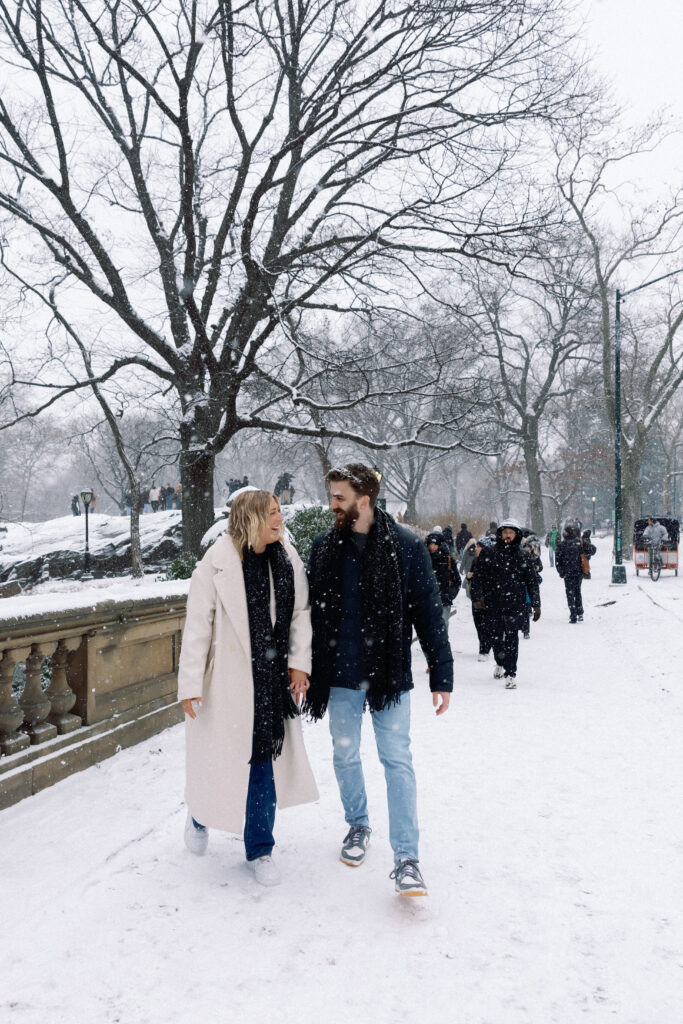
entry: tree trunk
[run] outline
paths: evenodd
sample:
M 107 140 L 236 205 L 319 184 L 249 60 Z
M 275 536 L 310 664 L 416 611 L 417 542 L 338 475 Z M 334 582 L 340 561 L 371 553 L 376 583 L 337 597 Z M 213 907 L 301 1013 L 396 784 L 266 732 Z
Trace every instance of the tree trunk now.
M 325 481 L 327 474 L 332 467 L 327 450 L 324 445 L 313 441 L 313 447 L 319 459 L 321 466 L 323 481 L 322 485 L 323 501 L 326 501 L 326 488 Z
M 141 550 L 140 529 L 140 486 L 138 481 L 134 479 L 131 491 L 130 536 L 132 574 L 134 578 L 141 578 L 143 575 L 143 567 Z
M 523 449 L 529 489 L 529 511 L 531 528 L 538 537 L 544 536 L 545 531 L 541 476 L 538 461 L 538 449 L 536 440 L 532 438 L 525 442 Z
M 214 488 L 214 471 L 215 455 L 211 452 L 192 450 L 182 450 L 180 457 L 180 476 L 182 491 L 183 550 L 198 557 L 200 553 L 201 539 L 213 523 L 215 516 L 213 500 Z
M 643 452 L 643 445 L 637 444 L 632 447 L 623 449 L 622 468 L 622 549 L 623 557 L 632 558 L 632 542 L 634 521 L 640 517 L 642 496 L 640 475 L 642 466 Z M 652 511 L 647 508 L 646 512 Z

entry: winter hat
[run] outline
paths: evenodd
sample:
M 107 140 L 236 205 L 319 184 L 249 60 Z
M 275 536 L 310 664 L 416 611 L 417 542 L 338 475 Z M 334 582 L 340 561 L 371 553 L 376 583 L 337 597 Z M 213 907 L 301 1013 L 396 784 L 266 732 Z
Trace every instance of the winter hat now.
M 433 527 L 431 532 L 433 533 L 442 534 L 442 527 L 438 524 Z
M 516 520 L 510 519 L 504 519 L 499 525 L 496 534 L 498 539 L 502 540 L 502 531 L 506 528 L 513 529 L 516 534 L 515 542 L 520 544 L 522 537 L 522 527 Z
M 440 546 L 442 542 L 442 538 L 441 534 L 435 531 L 431 531 L 425 538 L 425 542 L 427 545 L 431 544 L 435 544 Z
M 490 535 L 481 535 L 476 541 L 476 545 L 483 547 L 492 545 L 493 541 Z M 474 542 L 470 541 L 472 542 L 468 542 L 468 546 Z

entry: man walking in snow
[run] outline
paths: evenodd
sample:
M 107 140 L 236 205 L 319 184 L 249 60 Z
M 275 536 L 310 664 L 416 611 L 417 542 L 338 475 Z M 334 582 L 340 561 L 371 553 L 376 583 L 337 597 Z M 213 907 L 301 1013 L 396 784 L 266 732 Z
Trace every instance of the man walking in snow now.
M 484 546 L 475 564 L 471 585 L 473 608 L 489 611 L 496 665 L 493 678 L 505 678 L 505 689 L 516 689 L 516 679 L 520 629 L 524 629 L 526 619 L 525 610 L 528 591 L 533 611 L 533 620 L 538 621 L 541 613 L 539 589 L 536 574 L 528 557 L 521 547 L 522 528 L 516 521 L 508 519 L 503 521 L 497 529 L 495 545 Z
M 581 525 L 570 518 L 565 522 L 561 539 L 556 548 L 556 566 L 558 573 L 564 582 L 571 623 L 582 622 L 584 615 L 581 588 L 588 559 L 597 551 L 590 540 L 590 531 L 586 531 L 587 536 L 581 537 Z
M 331 508 L 337 518 L 332 528 L 314 540 L 309 566 L 310 594 L 313 631 L 313 664 L 305 708 L 314 720 L 328 712 L 333 745 L 333 764 L 348 827 L 339 858 L 351 867 L 364 862 L 371 832 L 360 752 L 361 723 L 365 706 L 370 710 L 379 757 L 384 767 L 387 784 L 390 838 L 394 859 L 395 891 L 404 896 L 425 895 L 427 890 L 419 868 L 416 786 L 410 749 L 411 636 L 414 625 L 429 667 L 429 680 L 437 716 L 448 710 L 453 679 L 452 656 L 443 617 L 442 604 L 427 549 L 421 540 L 376 506 L 380 483 L 373 469 L 361 464 L 350 464 L 327 473 Z

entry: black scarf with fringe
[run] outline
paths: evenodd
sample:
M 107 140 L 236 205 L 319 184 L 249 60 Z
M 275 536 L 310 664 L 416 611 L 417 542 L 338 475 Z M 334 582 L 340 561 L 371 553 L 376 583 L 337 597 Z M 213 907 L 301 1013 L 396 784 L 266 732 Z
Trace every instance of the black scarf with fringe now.
M 257 555 L 251 548 L 244 551 L 243 570 L 248 612 L 254 692 L 254 721 L 251 764 L 262 764 L 281 755 L 285 732 L 284 718 L 295 718 L 299 711 L 289 689 L 288 664 L 289 635 L 294 606 L 294 575 L 292 566 L 281 542 L 268 544 L 263 554 Z M 269 566 L 272 573 L 276 611 L 276 621 L 273 627 L 270 614 L 270 587 Z
M 404 625 L 402 556 L 395 522 L 382 509 L 374 508 L 375 518 L 361 557 L 360 597 L 363 623 L 365 678 L 358 683 L 366 686 L 366 704 L 372 711 L 380 711 L 399 700 L 404 687 L 403 642 Z M 311 683 L 303 708 L 304 712 L 316 720 L 324 716 L 329 698 L 330 685 L 334 685 L 337 641 L 341 616 L 345 544 L 353 543 L 347 532 L 331 528 L 321 541 L 310 569 L 310 593 L 313 634 L 313 653 Z

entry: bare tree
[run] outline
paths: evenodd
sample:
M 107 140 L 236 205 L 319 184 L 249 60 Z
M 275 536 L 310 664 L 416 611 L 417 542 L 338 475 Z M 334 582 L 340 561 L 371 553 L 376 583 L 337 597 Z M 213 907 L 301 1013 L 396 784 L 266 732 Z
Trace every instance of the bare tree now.
M 683 188 L 647 205 L 625 178 L 628 168 L 641 154 L 655 151 L 666 135 L 661 124 L 656 121 L 630 133 L 614 126 L 614 116 L 608 118 L 581 119 L 573 132 L 566 132 L 556 140 L 556 182 L 562 201 L 584 237 L 591 264 L 596 300 L 596 334 L 600 344 L 601 381 L 606 412 L 613 436 L 615 430 L 614 339 L 612 324 L 616 288 L 627 274 L 639 285 L 681 264 L 681 244 L 677 237 L 683 220 Z M 623 500 L 623 536 L 628 539 L 640 510 L 641 492 L 640 481 L 643 458 L 649 440 L 683 381 L 683 348 L 679 336 L 683 315 L 680 286 L 676 281 L 668 290 L 650 290 L 647 294 L 647 311 L 638 299 L 630 298 L 625 308 L 623 339 L 622 406 Z
M 167 387 L 177 410 L 186 548 L 194 551 L 212 518 L 214 456 L 242 429 L 262 428 L 315 436 L 317 430 L 292 328 L 323 309 L 339 317 L 368 308 L 374 288 L 389 305 L 411 283 L 418 294 L 426 266 L 449 259 L 474 258 L 504 264 L 515 258 L 515 239 L 528 225 L 531 211 L 523 189 L 513 187 L 514 159 L 528 122 L 566 112 L 572 101 L 570 50 L 562 25 L 563 0 L 484 0 L 476 4 L 334 0 L 269 1 L 181 0 L 170 6 L 156 0 L 0 0 L 4 86 L 0 104 L 0 207 L 22 231 L 5 235 L 4 264 L 33 286 L 53 290 L 54 304 L 90 350 L 94 379 L 74 382 L 52 374 L 49 399 L 31 399 L 36 386 L 48 384 L 13 368 L 12 385 L 24 388 L 22 414 L 31 413 L 79 387 L 102 383 L 127 369 Z M 351 441 L 364 438 L 333 421 L 340 408 L 327 411 L 329 425 Z M 96 342 L 92 326 L 104 328 Z

